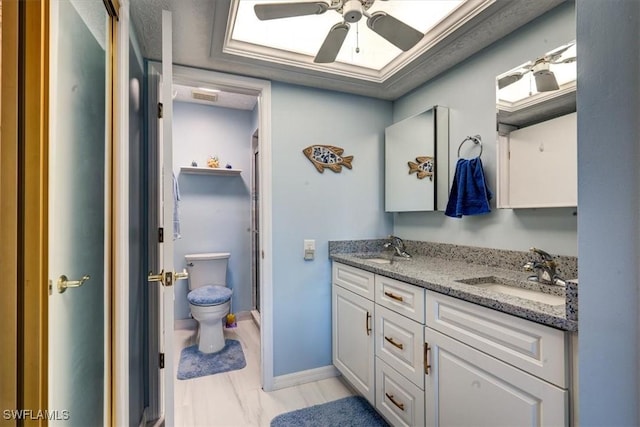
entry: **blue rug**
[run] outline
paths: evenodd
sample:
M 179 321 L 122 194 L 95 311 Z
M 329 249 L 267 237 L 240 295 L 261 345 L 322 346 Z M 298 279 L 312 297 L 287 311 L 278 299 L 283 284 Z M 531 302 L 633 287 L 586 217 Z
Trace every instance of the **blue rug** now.
M 239 341 L 231 339 L 226 339 L 224 348 L 218 352 L 206 354 L 199 351 L 197 345 L 187 347 L 182 350 L 178 368 L 177 379 L 182 380 L 205 376 L 244 368 L 246 363 L 243 351 Z
M 387 423 L 363 397 L 357 396 L 351 396 L 334 401 L 282 414 L 277 416 L 271 420 L 271 427 L 296 427 L 303 426 L 307 427 L 316 426 L 333 427 L 337 426 L 344 427 L 388 427 Z

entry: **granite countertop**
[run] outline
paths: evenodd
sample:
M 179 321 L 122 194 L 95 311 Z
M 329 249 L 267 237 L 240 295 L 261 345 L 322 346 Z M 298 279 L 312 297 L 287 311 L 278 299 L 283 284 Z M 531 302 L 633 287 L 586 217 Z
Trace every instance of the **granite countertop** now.
M 376 257 L 390 259 L 390 253 L 366 252 L 331 253 L 330 258 L 335 261 L 418 286 L 443 294 L 480 305 L 566 331 L 577 331 L 577 280 L 568 280 L 566 286 L 543 285 L 527 281 L 528 273 L 520 271 L 441 257 L 422 255 L 415 255 L 409 259 L 394 257 L 392 264 L 382 264 L 366 259 Z M 471 284 L 460 283 L 461 280 L 473 282 L 473 279 L 493 277 L 508 281 L 518 282 L 524 287 L 563 297 L 566 304 L 551 305 L 493 291 Z

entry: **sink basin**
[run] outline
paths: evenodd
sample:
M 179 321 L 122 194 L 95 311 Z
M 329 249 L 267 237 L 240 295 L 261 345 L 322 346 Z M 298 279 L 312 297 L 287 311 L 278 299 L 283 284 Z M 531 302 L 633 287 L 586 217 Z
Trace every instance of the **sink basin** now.
M 459 280 L 458 282 L 467 284 L 486 289 L 495 292 L 517 297 L 553 306 L 561 305 L 565 305 L 565 297 L 547 293 L 533 289 L 529 289 L 518 286 L 517 282 L 512 282 L 508 280 L 495 277 L 485 277 L 463 280 Z

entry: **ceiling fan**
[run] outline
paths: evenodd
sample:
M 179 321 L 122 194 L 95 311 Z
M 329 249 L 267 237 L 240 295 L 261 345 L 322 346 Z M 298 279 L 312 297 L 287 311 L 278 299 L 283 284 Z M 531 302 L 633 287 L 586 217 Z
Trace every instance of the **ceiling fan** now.
M 347 36 L 351 23 L 359 22 L 363 15 L 367 18 L 367 26 L 381 36 L 403 51 L 409 50 L 423 38 L 424 34 L 383 11 L 367 12 L 376 0 L 331 0 L 330 2 L 324 1 L 256 4 L 254 10 L 259 20 L 266 20 L 311 15 L 323 14 L 328 10 L 334 10 L 342 15 L 343 21 L 336 24 L 331 28 L 314 59 L 315 63 L 329 63 L 334 62 Z
M 498 88 L 501 89 L 518 81 L 527 73 L 532 72 L 536 83 L 536 88 L 538 92 L 547 92 L 560 89 L 554 73 L 550 68 L 550 64 L 562 64 L 576 62 L 575 56 L 562 59 L 563 53 L 575 44 L 572 43 L 559 49 L 522 66 L 521 69 L 525 69 L 525 71 L 518 71 L 504 76 L 498 79 Z

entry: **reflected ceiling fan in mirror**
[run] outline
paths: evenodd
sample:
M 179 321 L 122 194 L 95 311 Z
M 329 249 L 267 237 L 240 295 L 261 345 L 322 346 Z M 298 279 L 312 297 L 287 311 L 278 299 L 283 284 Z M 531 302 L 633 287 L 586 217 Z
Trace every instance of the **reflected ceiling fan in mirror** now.
M 346 38 L 350 28 L 350 23 L 357 23 L 364 15 L 367 19 L 367 26 L 376 33 L 403 51 L 407 51 L 417 44 L 424 36 L 424 34 L 403 22 L 383 11 L 367 12 L 376 0 L 331 0 L 331 2 L 322 1 L 255 4 L 254 11 L 259 20 L 268 20 L 322 14 L 329 10 L 333 10 L 342 15 L 343 21 L 335 24 L 330 30 L 314 59 L 315 63 L 329 63 L 334 62 Z
M 547 92 L 560 89 L 555 75 L 550 66 L 553 64 L 568 64 L 576 61 L 576 56 L 562 58 L 563 54 L 575 44 L 570 44 L 522 66 L 522 71 L 517 71 L 506 75 L 498 79 L 498 88 L 502 89 L 520 80 L 526 74 L 531 72 L 535 79 L 537 92 Z

